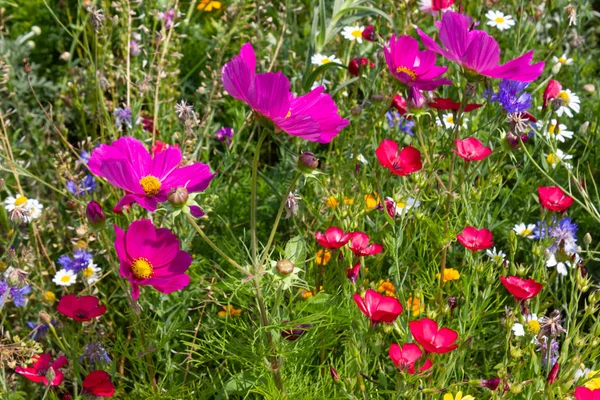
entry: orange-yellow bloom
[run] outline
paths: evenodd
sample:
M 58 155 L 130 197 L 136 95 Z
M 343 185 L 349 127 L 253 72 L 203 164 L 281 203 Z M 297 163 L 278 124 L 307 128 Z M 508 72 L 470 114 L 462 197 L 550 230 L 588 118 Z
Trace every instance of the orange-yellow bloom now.
M 376 192 L 372 195 L 373 194 L 368 194 L 364 196 L 365 203 L 365 207 L 367 210 L 371 209 L 375 207 L 380 203 L 380 199 L 377 193 Z
M 332 255 L 330 251 L 328 250 L 320 249 L 322 250 L 317 251 L 315 259 L 317 265 L 327 265 L 330 260 Z
M 197 7 L 198 10 L 208 12 L 213 11 L 213 9 L 221 9 L 222 5 L 222 3 L 218 1 L 212 0 L 201 0 Z
M 396 289 L 394 285 L 387 279 L 386 281 L 380 280 L 377 286 L 377 292 L 393 297 L 395 296 Z
M 453 280 L 457 280 L 461 277 L 458 271 L 454 269 L 450 268 L 446 268 L 444 271 L 444 282 L 447 282 Z M 436 274 L 436 278 L 440 278 L 440 273 Z
M 421 303 L 420 299 L 417 297 L 412 296 L 407 299 L 407 308 L 411 310 L 413 318 L 418 316 L 424 311 L 425 307 Z
M 227 317 L 225 316 L 234 317 L 239 317 L 241 314 L 242 310 L 240 309 L 236 309 L 231 305 L 227 306 L 222 306 L 223 310 L 218 312 L 218 316 L 221 317 Z

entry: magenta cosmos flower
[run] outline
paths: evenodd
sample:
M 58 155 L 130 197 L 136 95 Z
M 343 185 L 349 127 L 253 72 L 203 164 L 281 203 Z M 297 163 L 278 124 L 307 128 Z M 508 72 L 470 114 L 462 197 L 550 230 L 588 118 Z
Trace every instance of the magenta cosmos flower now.
M 436 322 L 428 318 L 424 318 L 420 320 L 409 322 L 409 328 L 415 340 L 422 346 L 425 351 L 432 353 L 443 354 L 452 351 L 458 347 L 455 343 L 458 337 L 458 333 L 452 329 L 446 328 L 439 329 Z
M 187 252 L 180 250 L 180 243 L 176 236 L 169 230 L 165 228 L 156 229 L 149 219 L 143 219 L 132 222 L 126 233 L 115 224 L 114 228 L 116 233 L 115 246 L 120 263 L 120 275 L 129 280 L 132 287 L 132 299 L 138 299 L 140 294 L 139 285 L 150 285 L 160 292 L 167 294 L 177 290 L 181 290 L 189 284 L 190 278 L 185 272 L 192 262 L 192 258 Z
M 322 85 L 305 95 L 297 97 L 290 92 L 290 83 L 287 77 L 281 72 L 256 74 L 256 58 L 254 50 L 250 42 L 241 47 L 240 54 L 222 67 L 222 80 L 224 88 L 231 96 L 246 103 L 255 111 L 272 121 L 275 127 L 293 136 L 297 136 L 309 141 L 321 143 L 329 143 L 350 122 L 339 116 L 337 107 L 329 95 L 323 93 L 324 89 Z
M 142 142 L 132 137 L 121 137 L 110 145 L 102 144 L 93 151 L 88 164 L 91 172 L 106 179 L 113 185 L 127 191 L 115 207 L 115 211 L 120 212 L 123 206 L 136 202 L 149 211 L 154 211 L 157 207 L 157 203 L 166 201 L 169 191 L 173 188 L 184 187 L 191 193 L 205 190 L 214 176 L 210 171 L 210 167 L 202 163 L 195 163 L 181 168 L 182 156 L 180 149 L 172 146 L 158 152 L 152 157 Z
M 371 319 L 373 326 L 380 322 L 389 323 L 393 322 L 401 313 L 403 309 L 401 303 L 395 298 L 382 295 L 371 289 L 368 289 L 364 295 L 364 298 L 357 294 L 353 295 L 353 298 L 360 310 Z
M 600 400 L 600 389 L 590 389 L 586 387 L 581 386 L 576 388 L 574 395 L 576 400 Z
M 62 368 L 68 363 L 68 359 L 64 356 L 59 357 L 53 362 L 51 362 L 52 356 L 47 353 L 32 356 L 33 364 L 28 367 L 16 367 L 15 372 L 23 376 L 29 380 L 38 383 L 44 383 L 45 385 L 56 386 L 60 385 L 64 379 L 64 375 L 60 368 Z M 49 383 L 47 379 L 47 372 L 51 367 L 54 371 L 54 379 Z
M 368 256 L 375 255 L 383 251 L 383 246 L 380 244 L 370 244 L 370 238 L 366 233 L 362 232 L 354 232 L 351 237 L 350 242 L 350 250 L 358 257 Z
M 341 229 L 337 227 L 331 227 L 326 230 L 324 234 L 320 232 L 315 232 L 315 237 L 318 243 L 325 248 L 334 249 L 340 248 L 346 244 L 351 238 L 353 234 L 352 232 L 346 233 Z
M 533 50 L 500 66 L 500 48 L 494 38 L 484 31 L 478 30 L 470 30 L 471 22 L 471 17 L 451 11 L 443 14 L 439 35 L 441 43 L 446 47 L 444 49 L 429 36 L 419 29 L 417 30 L 424 44 L 428 49 L 440 54 L 449 60 L 460 64 L 466 71 L 492 78 L 502 78 L 525 82 L 530 82 L 538 78 L 543 71 L 545 63 L 541 62 L 530 65 L 533 57 Z
M 405 344 L 401 347 L 400 345 L 394 343 L 390 345 L 389 356 L 392 361 L 398 370 L 402 371 L 404 370 L 411 375 L 415 374 L 415 363 L 422 357 L 423 353 L 418 345 L 411 343 Z M 433 365 L 431 361 L 428 358 L 419 369 L 419 373 L 429 369 Z
M 384 47 L 384 53 L 387 65 L 393 76 L 401 82 L 412 88 L 429 91 L 435 89 L 441 85 L 450 85 L 452 82 L 446 79 L 435 79 L 445 73 L 448 67 L 441 67 L 435 66 L 436 56 L 434 52 L 427 50 L 419 51 L 419 46 L 417 40 L 409 36 L 400 36 L 392 35 L 388 46 Z

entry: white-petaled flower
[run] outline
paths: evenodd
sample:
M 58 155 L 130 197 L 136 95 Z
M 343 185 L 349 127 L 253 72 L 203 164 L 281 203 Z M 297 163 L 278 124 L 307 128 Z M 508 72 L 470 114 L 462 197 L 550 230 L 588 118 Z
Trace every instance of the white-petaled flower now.
M 567 168 L 571 169 L 572 165 L 568 162 L 565 160 L 569 160 L 573 158 L 573 156 L 565 153 L 561 150 L 557 149 L 555 153 L 551 153 L 547 155 L 546 154 L 546 159 L 549 165 L 554 169 L 555 169 L 558 164 L 561 163 Z
M 567 58 L 567 56 L 568 55 L 564 54 L 560 57 L 553 56 L 553 62 L 558 65 L 570 65 L 573 63 L 573 59 L 571 58 Z
M 420 201 L 417 200 L 411 197 L 408 197 L 408 198 L 400 200 L 396 202 L 395 203 L 395 212 L 397 216 L 400 216 L 407 213 L 410 209 L 414 208 L 418 208 L 420 205 Z
M 528 314 L 524 316 L 525 322 L 525 326 L 520 323 L 514 323 L 512 329 L 514 335 L 520 337 L 525 336 L 526 328 L 528 333 L 535 335 L 539 332 L 540 328 L 540 324 L 538 318 L 536 314 Z
M 586 368 L 584 364 L 580 364 L 580 365 L 575 372 L 574 377 L 575 381 L 579 380 L 581 378 L 588 379 L 589 377 L 589 373 L 592 371 L 588 368 Z
M 565 89 L 558 93 L 557 97 L 561 102 L 560 106 L 556 111 L 557 116 L 562 117 L 564 113 L 570 118 L 574 117 L 572 112 L 579 113 L 580 109 L 580 100 L 579 96 L 574 93 L 569 89 Z
M 546 131 L 544 133 L 545 137 L 564 143 L 568 139 L 572 139 L 574 132 L 567 130 L 567 126 L 563 124 L 559 124 L 556 119 L 552 119 L 549 124 Z
M 536 226 L 535 224 L 531 224 L 519 223 L 520 224 L 516 224 L 513 228 L 513 231 L 515 231 L 517 235 L 528 238 L 529 239 L 534 239 L 535 236 L 533 235 L 534 229 L 535 231 Z
M 357 161 L 361 162 L 362 164 L 367 165 L 369 164 L 367 159 L 365 158 L 363 154 L 358 154 L 357 159 Z
M 321 78 L 323 79 L 313 82 L 313 83 L 311 87 L 311 91 L 321 86 L 325 86 L 331 83 L 330 81 L 324 78 Z
M 30 215 L 32 219 L 36 219 L 40 217 L 42 213 L 43 207 L 43 205 L 36 199 L 29 199 L 27 202 L 26 207 L 30 213 Z
M 363 39 L 362 38 L 362 34 L 364 30 L 364 26 L 347 26 L 343 28 L 342 32 L 342 36 L 346 39 L 351 41 L 355 41 L 355 39 L 358 43 L 362 43 Z
M 436 124 L 439 126 L 444 126 L 444 127 L 449 129 L 454 128 L 455 124 L 454 115 L 451 113 L 447 113 L 442 116 L 442 120 L 441 121 L 439 117 L 436 117 Z M 463 128 L 466 128 L 468 119 L 467 118 L 463 116 L 462 119 L 462 124 Z
M 488 20 L 487 25 L 494 27 L 502 31 L 509 29 L 515 25 L 515 21 L 511 15 L 506 15 L 499 11 L 489 10 L 485 15 Z
M 84 269 L 82 271 L 83 278 L 86 279 L 86 280 L 88 284 L 92 284 L 98 281 L 100 277 L 101 268 L 100 268 L 95 264 L 94 264 L 93 260 L 90 260 L 88 266 Z
M 54 275 L 53 281 L 56 285 L 63 286 L 70 286 L 76 282 L 76 275 L 73 271 L 69 270 L 62 269 L 58 271 L 57 272 L 55 276 Z
M 498 264 L 503 263 L 504 265 L 504 263 L 508 264 L 509 263 L 506 259 L 506 254 L 501 250 L 496 250 L 496 249 L 495 245 L 492 250 L 488 249 L 486 250 L 486 254 L 489 256 L 492 261 Z
M 341 60 L 340 60 L 334 55 L 326 56 L 319 53 L 315 53 L 311 58 L 311 63 L 315 65 L 324 65 L 332 62 L 341 64 Z
M 37 199 L 28 199 L 28 198 L 17 193 L 16 197 L 10 196 L 5 200 L 5 208 L 8 212 L 11 220 L 16 223 L 32 222 L 30 220 L 40 218 L 43 206 Z
M 568 275 L 568 268 L 575 268 L 578 264 L 580 260 L 580 256 L 576 253 L 572 255 L 566 255 L 562 252 L 557 252 L 557 254 L 551 253 L 548 258 L 546 262 L 546 266 L 550 268 L 556 267 L 558 273 L 564 276 Z

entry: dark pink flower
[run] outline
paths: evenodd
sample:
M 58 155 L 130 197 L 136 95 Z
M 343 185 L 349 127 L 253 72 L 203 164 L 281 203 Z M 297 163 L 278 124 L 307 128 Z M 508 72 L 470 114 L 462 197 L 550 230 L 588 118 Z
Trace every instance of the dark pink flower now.
M 491 148 L 484 146 L 478 139 L 474 138 L 465 138 L 467 139 L 460 140 L 456 139 L 455 142 L 457 150 L 451 150 L 456 154 L 467 161 L 477 161 L 482 160 L 489 156 L 492 152 Z
M 120 272 L 121 276 L 128 279 L 132 287 L 132 299 L 138 299 L 140 294 L 140 285 L 150 285 L 160 292 L 167 294 L 177 290 L 181 290 L 189 284 L 190 278 L 185 273 L 192 262 L 192 258 L 187 252 L 180 250 L 180 244 L 178 239 L 170 230 L 163 228 L 156 229 L 149 219 L 142 219 L 133 222 L 125 232 L 115 225 L 114 228 L 116 233 L 115 246 L 120 263 Z
M 573 198 L 565 194 L 560 188 L 555 186 L 549 187 L 538 187 L 538 192 L 541 205 L 545 208 L 552 211 L 559 212 L 565 211 L 567 209 L 573 204 L 574 200 Z
M 472 251 L 484 250 L 494 245 L 492 233 L 487 228 L 479 229 L 472 227 L 468 226 L 463 229 L 462 233 L 457 235 L 457 239 L 463 246 Z
M 377 39 L 376 38 L 374 27 L 373 25 L 369 25 L 363 30 L 362 34 L 362 38 L 367 41 L 373 42 Z
M 505 277 L 501 276 L 500 278 L 501 282 L 504 286 L 515 298 L 519 300 L 523 300 L 530 299 L 534 297 L 543 289 L 543 285 L 532 279 L 525 279 L 515 276 L 511 276 Z
M 353 283 L 355 283 L 359 275 L 360 268 L 361 266 L 360 262 L 357 262 L 352 268 L 348 268 L 347 271 L 347 278 Z
M 547 380 L 548 384 L 553 384 L 556 380 L 558 376 L 560 370 L 560 366 L 558 362 L 556 362 L 553 366 L 549 373 L 547 377 Z
M 533 50 L 500 66 L 500 48 L 494 38 L 484 31 L 470 29 L 472 22 L 470 17 L 451 11 L 447 11 L 442 18 L 439 35 L 441 43 L 446 47 L 442 48 L 430 37 L 418 28 L 417 30 L 425 46 L 429 49 L 462 66 L 466 73 L 483 75 L 492 78 L 501 78 L 525 82 L 530 82 L 538 78 L 543 71 L 545 63 L 541 62 L 530 65 L 533 57 Z
M 600 389 L 594 389 L 594 390 L 581 386 L 575 389 L 574 395 L 576 400 L 600 400 Z
M 315 232 L 315 237 L 318 243 L 323 247 L 331 249 L 335 249 L 339 248 L 343 246 L 350 240 L 352 236 L 352 232 L 346 233 L 341 229 L 337 227 L 332 227 L 327 229 L 324 234 L 320 232 Z
M 375 64 L 367 59 L 368 58 L 360 57 L 354 57 L 350 62 L 348 66 L 348 70 L 351 76 L 359 76 L 360 68 L 363 67 L 369 66 L 369 68 L 374 68 Z
M 371 289 L 367 289 L 363 299 L 359 294 L 355 294 L 353 298 L 359 308 L 365 315 L 369 317 L 374 325 L 380 322 L 389 323 L 393 322 L 402 312 L 402 304 L 395 298 L 382 295 Z
M 83 388 L 83 392 L 90 394 L 94 396 L 103 397 L 111 397 L 114 395 L 115 389 L 113 384 L 110 379 L 110 375 L 106 372 L 102 370 L 95 370 L 87 375 L 82 384 Z
M 448 110 L 457 111 L 460 109 L 461 103 L 455 102 L 448 98 L 434 98 L 434 102 L 429 102 L 428 105 L 432 108 L 448 111 Z M 463 111 L 465 112 L 469 112 L 482 107 L 482 104 L 466 104 Z
M 447 10 L 454 4 L 455 0 L 430 0 L 428 1 L 422 1 L 420 4 L 420 9 L 425 12 L 428 12 L 434 15 L 437 15 L 439 11 L 445 12 Z
M 61 298 L 57 306 L 57 311 L 66 316 L 76 321 L 83 322 L 92 320 L 92 319 L 102 315 L 106 312 L 106 305 L 99 305 L 99 299 L 94 296 L 85 296 L 79 297 L 69 293 Z
M 151 148 L 151 152 L 153 156 L 171 147 L 179 148 L 179 144 L 170 145 L 161 141 L 157 140 L 155 146 L 154 144 Z
M 407 102 L 401 95 L 397 94 L 396 94 L 393 99 L 391 105 L 394 108 L 402 115 L 408 113 Z
M 376 150 L 375 153 L 380 163 L 383 167 L 389 169 L 394 175 L 404 176 L 422 169 L 422 165 L 420 153 L 418 150 L 411 146 L 405 147 L 398 153 L 398 144 L 392 140 L 388 139 L 384 139 Z
M 88 164 L 91 172 L 106 179 L 113 185 L 126 191 L 126 195 L 122 198 L 115 207 L 115 211 L 120 212 L 123 206 L 136 202 L 149 211 L 156 211 L 157 203 L 167 201 L 167 196 L 170 190 L 179 186 L 184 187 L 191 193 L 205 190 L 214 176 L 210 171 L 210 167 L 202 163 L 196 163 L 183 167 L 179 167 L 182 160 L 181 150 L 173 146 L 167 148 L 157 153 L 152 157 L 142 142 L 132 137 L 123 137 L 108 145 L 102 144 L 93 151 Z
M 408 343 L 410 344 L 405 344 L 401 347 L 396 343 L 390 345 L 389 356 L 398 370 L 404 370 L 409 374 L 415 374 L 415 362 L 421 358 L 423 354 L 420 348 L 416 344 Z M 419 369 L 420 373 L 432 367 L 432 363 L 428 358 Z
M 34 382 L 38 383 L 43 382 L 45 385 L 56 386 L 60 385 L 64 379 L 64 374 L 59 369 L 65 366 L 69 362 L 65 356 L 58 357 L 55 361 L 51 363 L 51 355 L 47 353 L 32 356 L 33 361 L 34 361 L 32 365 L 28 367 L 16 367 L 15 372 Z M 47 373 L 50 368 L 54 369 L 55 378 L 49 383 L 46 377 Z
M 322 85 L 303 96 L 297 97 L 290 92 L 290 83 L 287 77 L 281 72 L 256 74 L 256 58 L 254 50 L 249 42 L 241 47 L 240 54 L 222 67 L 222 80 L 224 88 L 231 96 L 248 104 L 253 110 L 272 121 L 275 127 L 293 136 L 297 136 L 309 141 L 323 143 L 328 143 L 350 122 L 339 116 L 337 107 L 329 94 L 324 94 Z
M 422 346 L 425 351 L 432 353 L 443 354 L 452 351 L 458 347 L 455 343 L 458 337 L 458 333 L 452 329 L 446 328 L 439 329 L 436 322 L 428 318 L 424 318 L 420 320 L 409 322 L 409 328 L 415 340 Z
M 544 110 L 547 106 L 549 100 L 556 98 L 562 89 L 562 86 L 558 81 L 554 80 L 550 80 L 547 85 L 544 92 L 543 97 L 543 108 Z
M 369 236 L 363 232 L 354 232 L 350 240 L 350 249 L 357 257 L 375 255 L 383 251 L 383 246 L 380 244 L 369 244 L 370 240 Z

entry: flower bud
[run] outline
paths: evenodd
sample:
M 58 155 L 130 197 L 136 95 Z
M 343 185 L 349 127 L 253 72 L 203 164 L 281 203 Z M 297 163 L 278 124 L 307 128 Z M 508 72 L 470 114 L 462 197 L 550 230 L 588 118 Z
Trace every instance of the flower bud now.
M 584 91 L 588 92 L 589 93 L 595 93 L 596 90 L 594 85 L 592 84 L 584 84 L 583 87 Z
M 498 378 L 491 378 L 493 379 L 480 380 L 479 382 L 480 386 L 488 388 L 488 389 L 493 391 L 497 389 L 502 379 Z
M 544 92 L 543 97 L 543 108 L 544 110 L 547 106 L 549 100 L 552 99 L 556 98 L 562 89 L 561 85 L 558 81 L 554 80 L 550 80 L 547 85 Z
M 54 380 L 56 376 L 56 373 L 53 367 L 50 366 L 46 372 L 45 377 L 48 383 L 48 385 L 51 385 Z
M 588 231 L 584 236 L 583 241 L 586 246 L 590 246 L 592 242 L 592 237 L 590 233 Z
M 276 265 L 276 268 L 278 272 L 282 275 L 286 276 L 291 274 L 294 270 L 294 265 L 292 261 L 285 259 L 281 259 L 283 260 L 278 261 Z
M 368 59 L 363 57 L 354 57 L 350 62 L 348 66 L 348 70 L 350 74 L 351 75 L 357 77 L 358 77 L 360 72 L 360 68 L 364 66 L 364 67 L 369 66 L 369 68 L 374 68 L 375 64 Z
M 50 316 L 50 315 L 43 311 L 40 311 L 38 315 L 39 315 L 40 322 L 41 321 L 45 324 L 51 324 L 52 320 L 52 319 Z
M 317 168 L 319 163 L 319 159 L 311 152 L 305 152 L 300 155 L 300 156 L 298 160 L 298 166 L 301 170 L 310 172 L 311 171 Z
M 339 381 L 340 379 L 339 375 L 335 369 L 332 365 L 329 365 L 329 367 L 330 373 L 334 381 Z
M 372 101 L 380 103 L 381 102 L 385 99 L 385 96 L 381 94 L 375 94 L 371 96 Z
M 52 305 L 53 305 L 56 299 L 56 295 L 52 292 L 51 291 L 47 291 L 43 293 L 42 292 L 41 299 L 44 304 L 51 306 Z
M 374 27 L 373 25 L 369 25 L 363 30 L 362 35 L 363 40 L 369 41 L 371 42 L 375 42 L 376 38 Z
M 352 108 L 350 112 L 351 112 L 351 115 L 356 116 L 357 116 L 361 115 L 362 111 L 362 107 L 360 106 L 356 106 Z
M 419 109 L 423 108 L 426 103 L 426 99 L 425 98 L 420 90 L 414 87 L 411 87 L 409 91 L 408 102 L 409 109 L 410 108 L 415 109 Z
M 186 204 L 189 196 L 187 189 L 184 187 L 176 187 L 178 188 L 173 188 L 169 191 L 168 196 L 168 200 L 170 204 L 176 207 L 180 207 Z
M 580 127 L 579 132 L 580 135 L 585 135 L 589 129 L 590 123 L 589 121 L 585 121 Z
M 103 225 L 106 219 L 106 216 L 103 211 L 100 205 L 95 201 L 91 201 L 87 204 L 86 211 L 86 216 L 90 224 L 93 226 L 99 227 Z
M 554 383 L 557 378 L 559 373 L 560 367 L 558 362 L 556 362 L 553 366 L 549 373 L 547 377 L 547 382 L 550 384 Z

